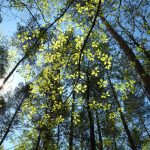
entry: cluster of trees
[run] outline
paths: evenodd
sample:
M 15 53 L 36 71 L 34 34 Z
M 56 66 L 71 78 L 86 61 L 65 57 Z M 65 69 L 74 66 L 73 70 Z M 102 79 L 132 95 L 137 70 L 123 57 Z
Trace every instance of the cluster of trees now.
M 27 24 L 18 23 L 18 28 L 12 39 L 12 46 L 16 47 L 18 55 L 21 57 L 4 79 L 8 54 L 5 48 L 0 46 L 0 57 L 2 57 L 2 71 L 0 78 L 4 78 L 3 83 L 0 89 L 4 88 L 6 83 L 15 71 L 19 71 L 19 73 L 25 80 L 24 84 L 20 84 L 9 96 L 1 96 L 0 105 L 1 125 L 1 141 L 0 139 L 1 150 L 5 140 L 12 138 L 15 150 L 61 150 L 66 149 L 73 150 L 77 149 L 86 150 L 126 150 L 130 149 L 135 150 L 148 150 L 150 147 L 150 126 L 149 117 L 150 113 L 149 109 L 150 101 L 150 52 L 149 48 L 150 36 L 150 25 L 148 21 L 150 18 L 150 2 L 147 0 L 124 1 L 120 0 L 81 0 L 27 0 L 23 1 L 19 0 L 9 0 L 5 3 L 12 9 L 16 11 L 24 11 L 31 16 L 26 20 Z M 19 130 L 19 135 L 14 136 Z

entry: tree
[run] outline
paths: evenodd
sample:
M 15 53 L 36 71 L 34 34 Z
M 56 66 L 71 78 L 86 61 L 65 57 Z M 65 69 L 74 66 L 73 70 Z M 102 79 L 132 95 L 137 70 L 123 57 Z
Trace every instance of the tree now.
M 102 150 L 109 149 L 131 149 L 136 150 L 140 147 L 146 147 L 149 143 L 149 128 L 147 124 L 148 120 L 149 111 L 147 110 L 149 103 L 147 103 L 150 93 L 148 65 L 149 64 L 148 35 L 149 26 L 146 18 L 147 12 L 143 10 L 148 4 L 146 0 L 142 1 L 138 6 L 134 1 L 132 5 L 129 1 L 108 1 L 94 0 L 86 1 L 72 0 L 29 1 L 14 1 L 10 0 L 9 3 L 17 12 L 22 11 L 28 12 L 30 16 L 27 20 L 27 24 L 19 23 L 17 31 L 13 37 L 13 43 L 21 57 L 21 58 L 6 77 L 3 82 L 2 88 L 13 73 L 20 67 L 19 72 L 25 80 L 25 85 L 29 85 L 28 97 L 15 109 L 15 113 L 10 123 L 1 140 L 1 145 L 5 140 L 10 128 L 12 129 L 13 122 L 16 118 L 16 125 L 25 128 L 19 136 L 15 139 L 16 143 L 16 150 L 23 149 L 71 149 L 89 149 L 94 150 L 98 149 Z

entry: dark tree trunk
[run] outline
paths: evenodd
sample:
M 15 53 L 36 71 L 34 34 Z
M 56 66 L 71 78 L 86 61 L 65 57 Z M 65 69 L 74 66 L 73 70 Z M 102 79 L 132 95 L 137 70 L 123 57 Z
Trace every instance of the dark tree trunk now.
M 16 109 L 16 110 L 7 128 L 6 129 L 5 133 L 2 138 L 0 142 L 0 147 L 2 145 L 7 136 L 10 131 L 10 129 L 18 113 L 18 112 L 20 109 L 26 97 L 27 99 L 28 95 L 29 86 L 27 84 L 24 95 L 21 100 L 21 101 Z
M 137 150 L 135 142 L 131 134 L 126 121 L 123 113 L 120 108 L 121 108 L 118 98 L 112 83 L 111 82 L 110 77 L 108 77 L 110 86 L 111 88 L 114 99 L 117 105 L 120 110 L 119 112 L 120 114 L 121 119 L 123 126 L 128 138 L 128 141 L 132 150 Z
M 99 150 L 103 150 L 103 142 L 102 137 L 101 128 L 99 120 L 99 116 L 97 110 L 96 111 L 96 118 L 98 131 L 99 141 L 100 145 L 99 143 Z
M 84 126 L 84 120 L 83 122 L 84 118 L 84 108 L 80 115 L 81 122 L 80 125 L 80 132 L 79 130 L 80 134 L 80 149 L 83 150 L 84 148 L 84 131 L 85 133 Z
M 138 117 L 144 128 L 147 133 L 147 134 L 149 137 L 150 139 L 150 134 L 147 128 L 141 115 L 140 116 L 140 112 L 136 111 L 138 112 L 136 113 L 138 116 Z
M 60 136 L 60 126 L 58 124 L 57 131 L 57 147 L 59 150 L 59 146 Z
M 142 118 L 140 116 L 139 118 L 144 128 L 147 133 L 147 134 L 150 139 L 150 134 Z
M 128 138 L 128 140 L 130 144 L 131 149 L 133 150 L 137 150 L 136 146 L 135 141 L 134 141 L 129 129 L 125 119 L 124 115 L 120 110 L 120 116 L 125 130 Z
M 88 70 L 87 72 L 87 94 L 86 92 L 87 96 L 86 94 L 87 109 L 88 115 L 90 126 L 90 146 L 91 150 L 96 150 L 95 138 L 94 127 L 94 122 L 93 118 L 92 113 L 89 106 L 90 92 L 90 84 Z
M 83 150 L 84 145 L 83 132 L 81 132 L 80 139 L 80 146 L 81 150 Z
M 73 130 L 74 126 L 73 121 L 73 115 L 75 108 L 75 92 L 73 92 L 73 101 L 72 105 L 71 118 L 70 130 L 69 141 L 69 150 L 72 150 L 73 148 Z
M 50 136 L 50 132 L 49 134 L 48 131 L 45 130 L 44 132 L 43 143 L 43 149 L 46 150 L 48 149 L 50 142 L 50 138 L 51 140 Z
M 114 142 L 114 149 L 117 150 L 117 146 L 116 139 L 116 134 L 114 132 L 113 136 Z
M 138 84 L 140 88 L 141 88 L 148 99 L 150 102 L 150 97 L 146 91 L 145 90 L 145 89 L 141 83 L 134 74 L 133 72 L 132 75 Z
M 150 97 L 150 77 L 145 71 L 142 65 L 138 59 L 136 57 L 134 53 L 131 48 L 130 48 L 126 42 L 114 29 L 105 18 L 103 14 L 102 13 L 99 15 L 102 21 L 108 30 L 115 40 L 116 40 L 123 51 L 133 65 L 137 73 L 140 80 L 143 85 L 143 86 Z
M 119 25 L 128 36 L 133 42 L 135 46 L 140 47 L 143 51 L 144 55 L 150 60 L 150 54 L 149 50 L 146 49 L 143 45 L 139 44 L 131 33 L 129 33 L 127 29 L 122 26 L 120 22 L 118 22 Z
M 40 141 L 41 139 L 41 129 L 40 129 L 37 142 L 36 145 L 36 146 L 35 150 L 39 150 Z

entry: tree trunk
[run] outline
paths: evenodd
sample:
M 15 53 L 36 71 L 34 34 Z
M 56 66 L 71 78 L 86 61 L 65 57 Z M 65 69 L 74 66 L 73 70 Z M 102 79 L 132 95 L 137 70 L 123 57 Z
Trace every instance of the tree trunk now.
M 35 150 L 39 150 L 40 141 L 41 139 L 41 129 L 40 129 L 37 142 L 36 145 L 36 146 Z
M 113 37 L 118 43 L 121 48 L 130 61 L 131 62 L 133 63 L 134 68 L 136 71 L 140 80 L 143 85 L 143 86 L 150 97 L 150 77 L 145 71 L 142 65 L 138 59 L 136 57 L 134 53 L 131 48 L 130 48 L 126 42 L 114 29 L 105 18 L 103 14 L 102 13 L 99 15 L 102 21 L 110 33 Z
M 69 141 L 69 150 L 72 150 L 73 148 L 73 127 L 74 129 L 73 120 L 73 115 L 75 108 L 75 93 L 73 90 L 73 100 L 72 105 L 71 118 L 70 130 Z
M 103 150 L 103 143 L 102 139 L 101 128 L 99 120 L 99 118 L 97 110 L 96 111 L 96 118 L 98 131 L 99 141 L 100 145 L 99 143 L 99 150 Z
M 89 90 L 90 86 L 89 84 L 90 84 L 88 72 L 87 70 L 87 94 L 86 92 L 87 96 L 86 94 L 87 98 L 86 96 L 87 108 L 88 115 L 90 126 L 90 146 L 91 150 L 96 150 L 95 138 L 94 129 L 94 122 L 93 118 L 92 113 L 89 106 L 90 92 L 90 88 Z
M 116 134 L 114 132 L 113 136 L 114 144 L 114 149 L 117 150 L 117 146 L 116 139 Z
M 10 129 L 18 113 L 18 112 L 20 109 L 26 97 L 27 99 L 28 95 L 28 91 L 29 89 L 28 88 L 28 84 L 25 90 L 27 91 L 24 93 L 24 95 L 21 100 L 21 101 L 16 109 L 16 110 L 7 128 L 6 129 L 5 133 L 2 138 L 0 142 L 0 147 L 2 145 L 7 136 L 10 131 Z
M 80 132 L 80 149 L 83 150 L 84 148 L 84 138 L 83 135 L 84 137 L 83 131 L 84 133 L 83 128 Z
M 122 26 L 120 22 L 118 22 L 119 25 L 128 36 L 133 42 L 135 46 L 136 46 L 142 49 L 145 56 L 150 60 L 150 52 L 142 45 L 137 42 L 133 35 L 132 36 L 130 32 L 129 34 L 129 32 L 126 28 Z
M 57 131 L 57 149 L 59 150 L 59 146 L 60 136 L 60 126 L 58 124 Z
M 138 117 L 144 128 L 147 133 L 147 134 L 149 137 L 150 139 L 150 134 L 146 126 L 142 117 L 143 116 L 141 116 L 139 111 L 138 111 L 135 113 L 139 116 Z
M 140 88 L 141 86 L 141 88 L 148 99 L 150 102 L 150 97 L 146 91 L 145 90 L 145 89 L 141 83 L 134 74 L 133 72 L 132 75 L 138 84 Z
M 150 139 L 150 134 L 142 118 L 139 117 L 140 120 L 144 128 L 147 133 L 147 134 Z
M 126 121 L 123 113 L 121 110 L 121 107 L 116 93 L 112 83 L 111 82 L 110 77 L 108 77 L 109 82 L 113 95 L 115 101 L 117 105 L 120 110 L 119 111 L 121 119 L 123 126 L 128 138 L 128 142 L 130 143 L 130 146 L 132 150 L 137 150 L 135 142 L 131 134 Z
M 44 132 L 43 143 L 43 149 L 46 150 L 47 150 L 50 145 L 50 140 L 51 142 L 50 138 L 51 140 L 50 133 L 49 132 L 45 130 Z
M 81 122 L 80 123 L 80 128 L 79 126 L 80 130 L 79 129 L 80 137 L 80 149 L 83 150 L 84 148 L 84 131 L 85 133 L 84 126 L 84 120 L 83 122 L 84 116 L 84 109 L 80 114 L 80 118 Z

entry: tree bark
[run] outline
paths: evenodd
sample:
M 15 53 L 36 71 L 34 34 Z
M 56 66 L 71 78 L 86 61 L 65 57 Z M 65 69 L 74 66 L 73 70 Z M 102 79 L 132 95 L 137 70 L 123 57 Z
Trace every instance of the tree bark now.
M 84 120 L 83 122 L 84 118 L 84 108 L 83 110 L 80 114 L 80 121 L 81 119 L 80 126 L 80 131 L 79 129 L 80 137 L 80 149 L 83 150 L 84 148 L 84 139 L 85 141 L 84 136 L 85 129 L 84 126 Z
M 133 63 L 134 68 L 136 71 L 140 80 L 148 95 L 150 96 L 150 76 L 146 72 L 143 67 L 139 60 L 136 57 L 136 56 L 132 50 L 128 45 L 124 39 L 118 34 L 110 24 L 105 18 L 103 14 L 102 13 L 98 16 L 100 16 L 101 20 L 104 24 L 109 32 L 118 43 L 121 48 L 127 57 L 128 57 L 129 61 Z
M 114 146 L 115 150 L 117 150 L 117 146 L 116 139 L 116 134 L 114 132 L 113 136 L 114 142 Z
M 37 142 L 36 145 L 36 146 L 35 150 L 38 150 L 39 148 L 39 146 L 41 138 L 41 129 L 40 129 Z
M 73 100 L 72 105 L 71 118 L 70 130 L 69 143 L 69 150 L 72 150 L 73 148 L 73 130 L 74 126 L 73 121 L 74 117 L 73 119 L 73 115 L 75 108 L 75 93 L 73 90 Z
M 108 77 L 109 82 L 111 89 L 115 102 L 120 110 L 119 111 L 121 119 L 123 126 L 128 138 L 128 142 L 130 143 L 130 146 L 132 150 L 137 150 L 135 142 L 131 134 L 126 121 L 123 113 L 121 110 L 121 107 L 116 93 L 112 83 L 111 82 L 110 77 Z
M 119 26 L 124 30 L 122 31 L 126 33 L 127 36 L 128 34 L 128 36 L 133 42 L 135 46 L 140 47 L 143 51 L 144 55 L 150 60 L 150 53 L 143 45 L 139 44 L 131 33 L 129 33 L 129 32 L 126 28 L 122 26 L 120 22 L 118 22 Z
M 94 122 L 91 110 L 90 109 L 89 103 L 90 95 L 90 87 L 89 83 L 90 85 L 88 70 L 87 71 L 87 91 L 86 95 L 87 93 L 86 97 L 87 109 L 88 115 L 90 126 L 90 149 L 92 150 L 96 150 L 95 136 L 94 131 Z
M 60 126 L 58 124 L 57 131 L 57 149 L 59 150 L 59 146 L 60 136 Z
M 139 111 L 137 111 L 136 114 L 137 114 L 139 119 L 143 126 L 146 132 L 150 139 L 150 134 L 146 126 L 142 117 L 143 116 L 141 116 Z
M 99 120 L 99 118 L 97 110 L 96 111 L 96 118 L 98 131 L 99 141 L 100 145 L 99 143 L 99 150 L 103 150 L 103 142 L 102 137 L 101 128 Z
M 18 112 L 20 109 L 25 99 L 26 98 L 27 98 L 29 88 L 27 84 L 27 88 L 25 89 L 26 91 L 22 99 L 21 100 L 21 101 L 18 106 L 9 124 L 4 135 L 3 136 L 0 142 L 0 147 L 2 145 L 7 136 L 10 131 L 10 129 L 18 113 Z

